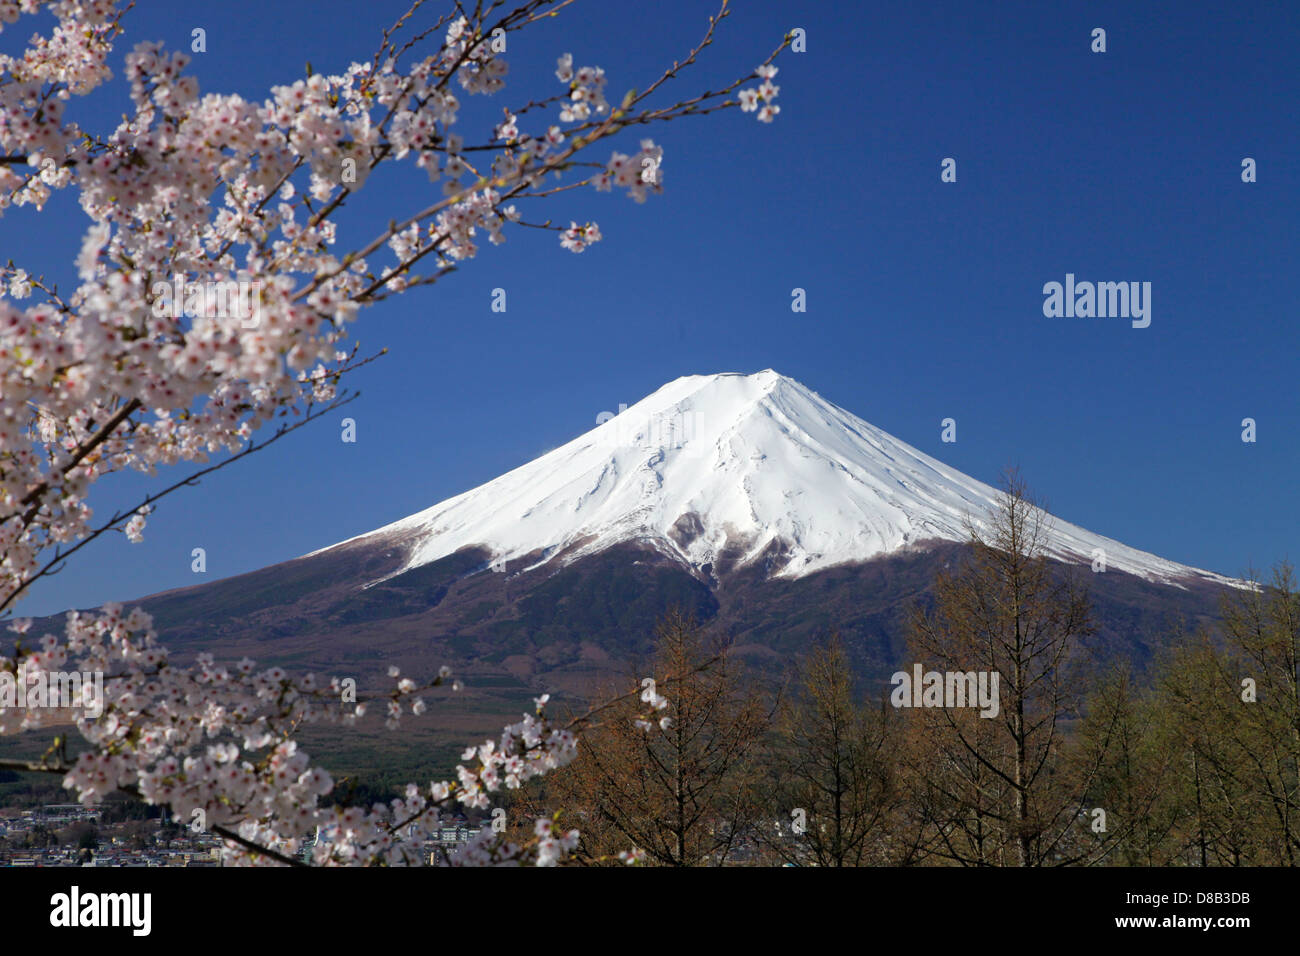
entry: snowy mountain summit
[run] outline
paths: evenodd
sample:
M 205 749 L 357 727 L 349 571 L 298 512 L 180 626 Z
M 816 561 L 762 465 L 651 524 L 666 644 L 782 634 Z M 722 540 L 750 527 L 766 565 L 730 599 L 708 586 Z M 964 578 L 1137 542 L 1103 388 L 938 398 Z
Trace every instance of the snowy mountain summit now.
M 966 541 L 968 518 L 985 528 L 999 491 L 949 467 L 827 401 L 798 382 L 767 369 L 751 375 L 729 373 L 681 377 L 570 442 L 479 487 L 352 541 L 401 546 L 407 555 L 404 572 L 474 545 L 488 549 L 497 569 L 523 570 L 552 562 L 566 563 L 624 542 L 648 545 L 706 577 L 724 557 L 732 567 L 762 560 L 772 576 L 795 579 L 838 564 L 860 562 L 932 540 Z M 1233 580 L 1142 552 L 1053 517 L 1047 553 L 1066 562 L 1091 564 L 1100 549 L 1107 567 L 1168 584 L 1194 578 L 1232 585 Z

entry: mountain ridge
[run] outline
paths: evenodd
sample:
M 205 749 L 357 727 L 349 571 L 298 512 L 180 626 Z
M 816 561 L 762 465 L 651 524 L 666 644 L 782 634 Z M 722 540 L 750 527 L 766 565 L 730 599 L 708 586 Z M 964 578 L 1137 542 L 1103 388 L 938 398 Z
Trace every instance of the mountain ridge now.
M 554 561 L 569 562 L 631 540 L 659 550 L 705 578 L 713 577 L 720 555 L 730 554 L 738 567 L 763 559 L 774 577 L 796 579 L 837 565 L 857 563 L 930 541 L 967 541 L 969 521 L 986 530 L 1000 492 L 903 442 L 792 379 L 769 369 L 760 372 L 682 376 L 569 442 L 483 484 L 395 522 L 310 553 L 306 558 L 359 542 L 404 548 L 407 558 L 391 577 L 475 546 L 488 550 L 492 568 L 535 568 Z M 1159 557 L 1052 516 L 1045 554 L 1067 563 L 1091 563 L 1101 550 L 1109 567 L 1178 587 L 1189 579 L 1241 587 L 1239 580 Z

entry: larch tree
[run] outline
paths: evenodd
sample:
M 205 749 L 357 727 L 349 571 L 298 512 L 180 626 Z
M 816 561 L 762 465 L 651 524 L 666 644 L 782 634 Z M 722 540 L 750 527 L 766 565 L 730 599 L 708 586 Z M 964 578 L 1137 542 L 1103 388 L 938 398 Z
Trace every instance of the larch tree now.
M 1183 834 L 1183 858 L 1196 865 L 1296 865 L 1300 850 L 1300 599 L 1291 565 L 1278 564 L 1268 584 L 1257 581 L 1224 596 L 1219 634 L 1204 633 L 1174 655 L 1159 677 L 1157 703 L 1184 766 L 1177 791 L 1187 821 Z
M 1128 662 L 1120 662 L 1099 681 L 1087 701 L 1072 753 L 1074 777 L 1091 781 L 1084 798 L 1086 830 L 1077 836 L 1076 846 L 1089 851 L 1088 857 L 1112 865 L 1167 866 L 1178 861 L 1177 835 L 1186 818 L 1182 804 L 1175 796 L 1183 769 L 1182 759 L 1183 741 L 1172 731 L 1151 688 L 1140 686 Z
M 795 670 L 794 685 L 778 710 L 767 768 L 769 776 L 768 820 L 762 831 L 765 843 L 777 858 L 794 864 L 839 867 L 899 863 L 891 833 L 899 822 L 894 750 L 897 745 L 897 716 L 881 708 L 881 701 L 867 702 L 860 696 L 844 645 L 837 633 L 811 649 Z
M 1250 772 L 1250 757 L 1239 744 L 1239 734 L 1230 724 L 1239 717 L 1240 689 L 1234 676 L 1241 668 L 1214 635 L 1202 632 L 1188 644 L 1172 651 L 1157 677 L 1155 703 L 1162 722 L 1162 737 L 1172 745 L 1178 767 L 1167 794 L 1181 810 L 1181 823 L 1175 834 L 1174 857 L 1192 866 L 1232 866 L 1257 864 L 1267 858 L 1260 853 L 1261 820 L 1266 808 L 1259 804 Z
M 961 864 L 1034 866 L 1074 862 L 1069 844 L 1078 825 L 1083 785 L 1065 778 L 1066 723 L 1080 712 L 1082 642 L 1092 630 L 1087 594 L 1072 575 L 1054 566 L 1043 551 L 1051 517 L 1031 498 L 1018 472 L 1007 472 L 999 502 L 986 527 L 971 523 L 969 554 L 955 570 L 937 575 L 932 607 L 918 607 L 910 620 L 909 647 L 916 661 L 946 674 L 998 675 L 999 696 L 996 715 L 986 716 L 971 706 L 923 707 L 909 713 L 912 746 L 908 750 L 913 784 L 932 816 L 935 853 Z
M 605 863 L 630 844 L 652 865 L 677 867 L 721 865 L 735 859 L 738 850 L 750 842 L 761 815 L 759 753 L 770 715 L 724 646 L 712 640 L 697 621 L 673 609 L 658 626 L 655 657 L 647 675 L 630 678 L 617 706 L 602 711 L 600 724 L 584 734 L 582 748 L 574 762 L 546 780 L 546 798 L 573 816 L 582 833 L 577 860 Z M 647 718 L 637 715 L 637 704 L 654 706 L 660 732 L 647 734 Z
M 1300 858 L 1300 597 L 1293 567 L 1285 562 L 1275 567 L 1271 581 L 1227 595 L 1223 602 L 1223 630 L 1228 645 L 1239 653 L 1240 669 L 1235 676 L 1233 740 L 1248 759 L 1256 796 L 1267 809 L 1262 824 L 1269 834 L 1268 851 L 1273 863 L 1295 866 Z

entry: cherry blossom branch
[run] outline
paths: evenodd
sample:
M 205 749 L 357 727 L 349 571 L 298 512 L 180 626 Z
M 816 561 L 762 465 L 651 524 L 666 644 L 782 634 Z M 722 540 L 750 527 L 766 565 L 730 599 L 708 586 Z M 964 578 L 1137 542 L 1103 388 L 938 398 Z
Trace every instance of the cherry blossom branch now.
M 78 551 L 133 516 L 146 513 L 155 503 L 182 488 L 196 486 L 205 477 L 265 448 L 307 424 L 361 397 L 359 392 L 343 396 L 318 410 L 306 414 L 304 418 L 289 425 L 283 425 L 268 437 L 259 442 L 251 442 L 246 448 L 211 466 L 199 470 L 163 489 L 145 496 L 141 501 L 126 511 L 118 511 L 106 522 L 88 534 L 66 551 L 57 550 L 54 556 L 35 574 L 28 578 L 21 589 L 14 591 L 0 599 L 0 613 L 4 612 L 22 596 L 39 579 L 59 573 L 62 564 Z
M 511 200 L 554 198 L 583 186 L 625 188 L 635 201 L 661 191 L 659 147 L 643 139 L 640 152 L 591 163 L 577 154 L 632 127 L 736 107 L 768 123 L 777 115 L 774 52 L 752 73 L 722 89 L 657 108 L 647 99 L 697 61 L 729 9 L 724 1 L 697 45 L 646 88 L 613 105 L 606 101 L 604 70 L 559 57 L 556 74 L 566 93 L 531 97 L 474 146 L 454 131 L 461 92 L 493 95 L 505 86 L 504 36 L 556 15 L 573 0 L 524 0 L 507 13 L 505 0 L 454 1 L 451 12 L 417 25 L 418 0 L 384 32 L 371 63 L 354 62 L 338 76 L 315 73 L 273 89 L 263 103 L 199 91 L 186 54 L 146 41 L 127 54 L 123 73 L 133 107 L 114 130 L 86 132 L 64 116 L 65 106 L 111 79 L 109 57 L 127 7 L 99 1 L 47 5 L 59 24 L 49 36 L 34 34 L 22 59 L 0 55 L 0 211 L 27 206 L 41 213 L 55 190 L 71 188 L 91 221 L 75 264 L 81 285 L 67 298 L 12 266 L 0 272 L 0 389 L 6 405 L 0 428 L 0 613 L 7 613 L 36 579 L 59 572 L 87 544 L 116 529 L 136 541 L 152 504 L 352 400 L 336 390 L 357 355 L 339 349 L 360 307 L 438 280 L 477 254 L 477 230 L 500 243 L 509 224 L 561 232 L 561 246 L 577 253 L 602 237 L 596 224 L 524 222 Z M 14 676 L 70 665 L 109 676 L 103 713 L 75 720 L 90 749 L 68 762 L 65 735 L 39 764 L 64 768 L 64 785 L 86 802 L 124 786 L 178 813 L 204 809 L 230 861 L 289 863 L 307 833 L 322 834 L 312 858 L 322 864 L 421 862 L 420 830 L 451 802 L 481 809 L 492 792 L 517 786 L 573 759 L 577 733 L 600 718 L 598 708 L 557 728 L 538 708 L 495 740 L 466 751 L 455 781 L 408 789 L 387 808 L 321 807 L 334 782 L 295 746 L 300 727 L 317 720 L 351 724 L 365 713 L 353 694 L 242 661 L 232 670 L 203 653 L 188 667 L 171 666 L 146 614 L 108 605 L 96 613 L 69 612 L 62 639 L 50 634 L 0 662 Z M 336 213 L 378 172 L 411 155 L 445 196 L 338 257 Z M 117 471 L 205 461 L 217 449 L 230 454 L 95 524 L 87 499 L 96 480 Z M 556 863 L 576 845 L 577 832 L 560 833 L 544 818 L 523 846 L 484 837 L 447 860 L 451 863 Z M 416 682 L 403 678 L 385 701 L 388 726 L 425 709 Z M 0 708 L 0 734 L 59 721 L 46 709 Z M 530 135 L 518 123 L 557 106 L 558 121 Z M 248 440 L 254 429 L 291 414 L 265 441 Z M 401 63 L 438 32 L 444 35 L 431 55 Z M 544 178 L 583 168 L 579 181 L 548 186 Z M 380 266 L 366 262 L 386 244 L 393 256 Z M 435 264 L 430 275 L 412 274 L 424 258 Z M 46 301 L 22 304 L 36 287 Z M 43 6 L 20 4 L 20 17 Z
M 251 841 L 222 825 L 215 824 L 210 828 L 211 832 L 252 852 L 288 866 L 304 867 L 308 864 Z M 48 773 L 65 775 L 74 769 L 74 765 L 65 761 L 57 765 L 51 765 L 38 761 L 27 761 L 8 759 L 0 759 L 0 770 Z M 139 799 L 141 795 L 138 789 L 133 787 L 118 787 L 116 792 Z

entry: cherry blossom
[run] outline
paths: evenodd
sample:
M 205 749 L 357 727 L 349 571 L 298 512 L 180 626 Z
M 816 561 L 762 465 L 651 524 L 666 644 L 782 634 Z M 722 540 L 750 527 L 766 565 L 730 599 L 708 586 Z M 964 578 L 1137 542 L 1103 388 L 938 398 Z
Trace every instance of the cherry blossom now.
M 579 185 L 623 189 L 637 202 L 663 190 L 662 149 L 647 137 L 636 152 L 590 162 L 591 148 L 634 127 L 735 107 L 771 121 L 777 47 L 757 71 L 718 90 L 663 105 L 651 99 L 708 45 L 728 6 L 710 19 L 703 41 L 661 78 L 611 104 L 604 69 L 559 56 L 555 75 L 567 91 L 514 107 L 476 144 L 457 129 L 462 97 L 500 95 L 510 71 L 500 39 L 568 6 L 563 0 L 521 0 L 511 12 L 496 4 L 414 25 L 415 8 L 386 31 L 375 54 L 333 74 L 290 76 L 258 100 L 201 89 L 186 54 L 154 41 L 116 49 L 130 5 L 112 0 L 0 0 L 0 22 L 31 36 L 22 55 L 0 55 L 0 216 L 41 215 L 56 190 L 71 190 L 89 223 L 75 256 L 77 287 L 61 291 L 30 261 L 0 267 L 0 614 L 10 614 L 34 582 L 55 572 L 84 545 L 112 531 L 139 542 L 159 501 L 194 478 L 239 459 L 350 400 L 346 376 L 368 360 L 349 339 L 363 308 L 428 285 L 525 226 L 558 232 L 562 248 L 579 253 L 603 239 L 598 224 L 528 222 L 527 205 Z M 577 731 L 548 722 L 544 700 L 497 739 L 471 748 L 452 780 L 409 788 L 401 799 L 369 809 L 321 805 L 333 781 L 296 746 L 292 728 L 319 720 L 351 724 L 367 715 L 366 701 L 343 705 L 338 682 L 199 657 L 190 668 L 174 665 L 145 614 L 110 605 L 93 614 L 70 613 L 64 632 L 0 659 L 0 671 L 74 669 L 105 674 L 104 712 L 75 720 L 90 749 L 65 769 L 65 785 L 88 803 L 122 787 L 188 821 L 196 808 L 222 834 L 230 863 L 286 863 L 318 832 L 312 862 L 324 864 L 424 863 L 419 847 L 449 806 L 485 808 L 500 789 L 515 789 L 573 759 Z M 437 189 L 377 236 L 345 235 L 337 213 L 373 180 L 404 160 L 420 168 Z M 530 842 L 515 846 L 489 833 L 447 862 L 551 865 L 563 861 L 578 837 L 538 826 Z M 178 465 L 192 471 L 128 509 L 97 515 L 92 486 L 109 474 Z M 395 674 L 372 710 L 391 727 L 430 711 L 430 688 L 461 685 L 445 668 L 429 684 Z M 102 127 L 93 113 L 74 119 L 80 100 L 113 80 L 117 69 L 130 107 L 120 121 Z M 52 712 L 0 707 L 0 734 L 56 724 Z

